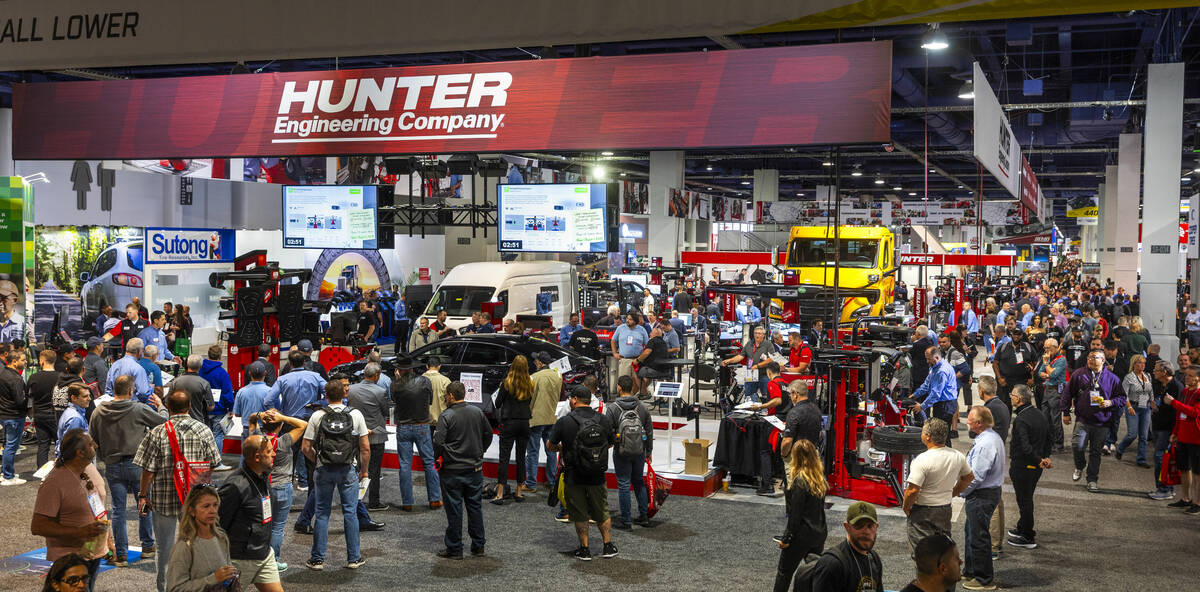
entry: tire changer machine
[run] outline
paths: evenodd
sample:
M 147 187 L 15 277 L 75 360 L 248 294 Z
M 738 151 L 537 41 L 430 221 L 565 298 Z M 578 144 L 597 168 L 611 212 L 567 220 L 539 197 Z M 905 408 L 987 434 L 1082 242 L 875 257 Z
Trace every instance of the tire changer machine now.
M 899 505 L 903 499 L 903 485 L 910 457 L 926 450 L 920 438 L 920 428 L 907 426 L 908 414 L 897 402 L 907 390 L 908 348 L 913 329 L 905 326 L 901 317 L 864 317 L 847 327 L 829 329 L 828 342 L 832 347 L 815 349 L 809 375 L 800 379 L 809 381 L 811 398 L 822 411 L 824 430 L 821 452 L 832 494 L 888 507 Z M 794 272 L 786 271 L 783 284 L 729 285 L 709 285 L 709 297 L 724 294 L 742 298 L 749 296 L 763 303 L 778 301 L 782 307 L 781 323 L 807 328 L 818 318 L 828 323 L 841 308 L 839 301 L 846 297 L 871 296 L 869 289 L 839 289 L 835 300 L 832 287 L 796 285 Z M 734 298 L 725 297 L 723 309 L 724 320 L 731 323 L 737 318 Z M 731 352 L 741 348 L 739 343 L 720 344 L 718 351 Z M 770 315 L 763 315 L 762 324 L 770 336 Z

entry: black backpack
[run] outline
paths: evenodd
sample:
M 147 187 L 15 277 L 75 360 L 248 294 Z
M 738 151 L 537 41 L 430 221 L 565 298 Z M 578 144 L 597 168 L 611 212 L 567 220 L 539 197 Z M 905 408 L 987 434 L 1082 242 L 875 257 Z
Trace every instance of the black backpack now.
M 317 429 L 315 445 L 318 459 L 323 466 L 351 464 L 356 457 L 358 452 L 358 436 L 354 435 L 354 422 L 348 407 L 344 407 L 340 410 L 335 410 L 327 406 L 323 408 L 324 414 Z
M 598 417 L 588 419 L 585 423 L 578 416 L 572 413 L 571 417 L 580 426 L 575 439 L 575 467 L 586 473 L 602 473 L 608 470 L 608 438 Z
M 821 555 L 811 554 L 807 555 L 797 569 L 794 577 L 793 592 L 814 592 L 813 583 L 815 569 L 821 557 L 828 555 L 835 557 L 844 572 L 850 574 L 849 562 L 855 560 L 847 555 L 847 546 L 841 543 L 825 550 Z M 873 563 L 869 556 L 868 569 L 873 571 Z

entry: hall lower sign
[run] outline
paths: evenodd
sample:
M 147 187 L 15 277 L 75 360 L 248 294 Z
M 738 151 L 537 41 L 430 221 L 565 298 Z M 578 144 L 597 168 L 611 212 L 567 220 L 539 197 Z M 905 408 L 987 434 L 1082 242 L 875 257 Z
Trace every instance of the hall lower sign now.
M 14 158 L 19 159 L 93 159 L 315 155 L 780 146 L 889 142 L 891 79 L 891 42 L 871 42 L 745 50 L 373 69 L 152 79 L 14 84 L 13 90 Z

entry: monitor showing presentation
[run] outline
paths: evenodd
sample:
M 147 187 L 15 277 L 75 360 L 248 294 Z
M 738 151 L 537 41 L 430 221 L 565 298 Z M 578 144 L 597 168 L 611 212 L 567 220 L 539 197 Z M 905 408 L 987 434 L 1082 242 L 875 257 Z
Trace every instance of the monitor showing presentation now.
M 332 248 L 377 249 L 377 188 L 373 186 L 353 186 L 321 185 L 317 186 L 284 186 L 282 203 L 283 209 L 283 246 L 287 248 Z
M 607 251 L 607 224 L 605 212 L 608 186 L 604 184 L 501 184 L 498 188 L 499 251 L 541 252 L 603 253 Z

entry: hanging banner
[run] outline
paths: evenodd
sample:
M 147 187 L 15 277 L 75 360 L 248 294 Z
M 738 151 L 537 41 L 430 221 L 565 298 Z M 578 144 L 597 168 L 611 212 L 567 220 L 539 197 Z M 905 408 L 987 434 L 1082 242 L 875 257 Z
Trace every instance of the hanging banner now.
M 1020 193 L 1019 197 L 1021 203 L 1031 212 L 1040 216 L 1041 212 L 1040 208 L 1041 204 L 1039 199 L 1040 189 L 1036 177 L 1033 172 L 1032 168 L 1027 159 L 1022 155 L 1020 159 L 1021 164 Z
M 32 295 L 29 288 L 31 284 L 29 274 L 34 273 L 32 240 L 33 220 L 32 215 L 33 187 L 18 176 L 10 177 L 0 177 L 0 231 L 6 248 L 0 255 L 0 342 L 8 342 L 31 337 L 32 315 L 28 314 L 32 307 Z
M 974 65 L 973 84 L 975 97 L 973 103 L 974 131 L 974 157 L 1015 197 L 1022 199 L 1020 177 L 1023 159 L 1018 143 L 1007 118 L 977 61 Z M 1036 211 L 1036 199 L 1031 207 Z
M 1188 212 L 1188 217 L 1186 239 L 1187 248 L 1186 250 L 1188 259 L 1195 259 L 1200 258 L 1200 207 L 1189 207 Z M 1195 205 L 1200 198 L 1200 194 L 1193 194 L 1189 203 Z
M 1098 225 L 1098 200 L 1096 196 L 1078 197 L 1071 200 L 1067 206 L 1066 217 L 1073 219 L 1079 226 L 1093 226 Z
M 79 82 L 16 84 L 13 90 L 13 156 L 17 160 L 115 158 L 290 156 L 294 155 L 483 152 L 538 150 L 633 149 L 866 143 L 890 141 L 891 42 L 867 42 L 728 51 L 464 64 L 397 68 Z
M 803 200 L 799 201 L 779 201 L 757 202 L 756 215 L 756 223 L 786 223 L 809 226 L 830 224 L 835 208 L 830 208 L 828 201 L 818 200 Z M 844 198 L 839 212 L 841 225 L 860 226 L 891 225 L 893 203 L 885 200 L 875 201 L 869 196 L 858 198 Z
M 232 263 L 236 257 L 235 231 L 231 229 L 163 228 L 148 227 L 145 231 L 145 263 Z

